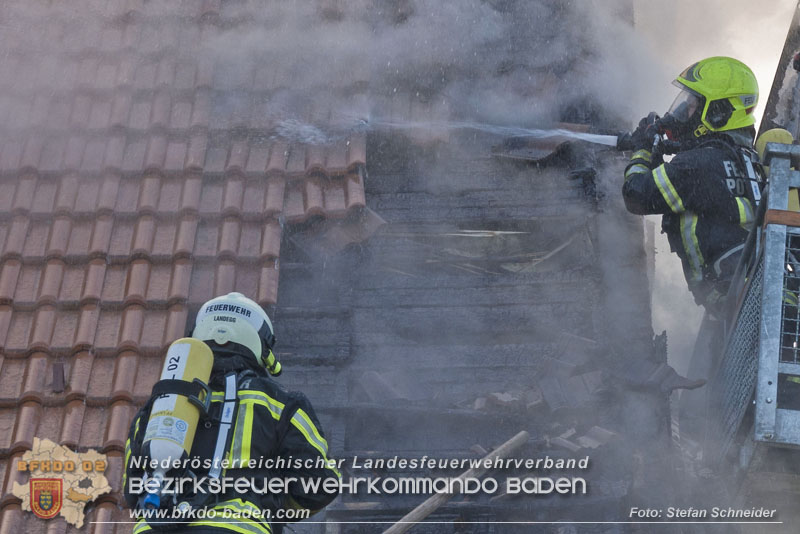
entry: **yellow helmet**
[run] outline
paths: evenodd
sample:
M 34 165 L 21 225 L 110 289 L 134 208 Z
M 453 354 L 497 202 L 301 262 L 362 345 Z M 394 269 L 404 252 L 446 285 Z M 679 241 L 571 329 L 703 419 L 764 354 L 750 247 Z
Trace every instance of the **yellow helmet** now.
M 699 116 L 695 117 L 693 112 L 688 118 L 697 118 L 697 126 L 694 132 L 695 137 L 711 132 L 718 132 L 753 126 L 756 121 L 752 113 L 758 101 L 758 85 L 754 74 L 744 63 L 729 57 L 717 56 L 705 59 L 691 65 L 679 75 L 673 83 L 683 90 L 669 111 L 687 109 L 698 108 Z

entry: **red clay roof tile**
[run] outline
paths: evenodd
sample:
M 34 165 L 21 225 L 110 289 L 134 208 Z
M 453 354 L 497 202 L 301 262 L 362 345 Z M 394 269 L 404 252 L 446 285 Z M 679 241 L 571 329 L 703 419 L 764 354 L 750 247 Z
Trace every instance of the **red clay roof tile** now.
M 17 282 L 21 268 L 21 262 L 17 259 L 11 259 L 4 261 L 1 268 L 0 266 L 0 304 L 9 304 L 13 299 Z
M 217 255 L 220 259 L 234 259 L 237 255 L 241 223 L 239 219 L 235 217 L 226 217 L 222 222 L 219 240 Z
M 40 403 L 33 401 L 26 401 L 20 405 L 12 437 L 11 450 L 12 453 L 20 452 L 31 448 L 33 443 L 33 439 L 36 435 L 36 431 L 41 414 L 42 408 Z
M 93 231 L 91 235 L 91 239 L 89 244 L 88 253 L 90 257 L 95 257 L 107 255 L 109 249 L 113 225 L 113 220 L 111 216 L 107 215 L 100 215 L 94 222 Z M 82 226 L 77 224 L 76 228 Z
M 35 315 L 29 344 L 26 350 L 47 350 L 52 338 L 53 331 L 55 326 L 55 321 L 56 313 L 55 308 L 51 305 L 45 305 L 38 308 Z
M 195 248 L 195 244 L 198 226 L 198 221 L 196 216 L 192 215 L 186 215 L 180 221 L 177 234 L 174 251 L 176 257 L 191 255 Z
M 214 289 L 213 294 L 220 295 L 234 291 L 236 275 L 236 264 L 232 261 L 220 261 L 217 266 L 215 272 Z
M 27 362 L 20 401 L 24 402 L 29 401 L 34 401 L 41 404 L 44 399 L 44 392 L 48 375 L 47 371 L 48 367 L 48 359 L 45 353 L 39 352 L 35 352 L 27 358 Z
M 54 304 L 58 297 L 65 269 L 65 263 L 60 259 L 50 259 L 46 264 L 44 268 L 44 274 L 42 278 L 38 296 L 38 303 L 44 303 Z
M 71 351 L 74 344 L 75 333 L 78 327 L 79 319 L 78 313 L 71 311 L 60 311 L 56 317 L 56 322 L 50 344 L 50 349 L 55 352 L 67 353 Z
M 66 255 L 67 251 L 67 247 L 71 237 L 79 236 L 78 232 L 71 233 L 72 225 L 71 219 L 66 216 L 60 215 L 55 217 L 54 221 L 50 227 L 50 233 L 44 255 L 47 257 L 62 257 Z M 87 223 L 82 234 L 86 237 L 81 242 L 84 251 L 87 247 L 91 229 Z
M 238 176 L 228 176 L 225 181 L 222 205 L 222 216 L 239 214 L 241 212 L 244 192 L 244 179 Z M 238 165 L 233 166 L 229 165 L 229 173 L 233 169 L 242 170 Z
M 74 399 L 67 403 L 64 411 L 64 415 L 60 440 L 60 444 L 70 447 L 76 447 L 80 440 L 80 436 L 85 410 L 85 404 L 83 399 Z
M 133 401 L 133 396 L 134 384 L 136 379 L 139 355 L 136 352 L 125 350 L 118 355 L 115 362 L 111 396 L 112 400 L 124 399 L 129 401 Z
M 119 350 L 129 349 L 134 350 L 138 349 L 141 338 L 144 321 L 144 307 L 139 304 L 133 304 L 125 307 L 122 313 L 120 338 L 116 348 Z
M 92 346 L 96 338 L 96 332 L 99 320 L 100 312 L 99 307 L 95 304 L 82 304 L 80 313 L 80 317 L 74 343 L 74 350 L 87 349 Z

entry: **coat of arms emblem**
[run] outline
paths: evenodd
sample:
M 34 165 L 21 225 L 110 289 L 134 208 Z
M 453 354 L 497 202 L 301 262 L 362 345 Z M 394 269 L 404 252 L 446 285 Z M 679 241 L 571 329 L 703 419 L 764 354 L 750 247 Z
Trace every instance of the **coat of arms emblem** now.
M 63 479 L 30 478 L 30 492 L 31 498 L 30 503 L 31 509 L 36 516 L 45 519 L 49 519 L 55 517 L 61 509 L 63 500 Z

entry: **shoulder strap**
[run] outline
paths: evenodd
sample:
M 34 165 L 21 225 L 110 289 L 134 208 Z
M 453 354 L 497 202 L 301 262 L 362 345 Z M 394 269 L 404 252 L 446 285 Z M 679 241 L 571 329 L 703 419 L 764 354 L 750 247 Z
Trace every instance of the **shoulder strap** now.
M 225 396 L 220 418 L 220 424 L 217 437 L 212 465 L 209 474 L 209 478 L 219 478 L 222 470 L 222 460 L 229 443 L 229 439 L 232 434 L 231 429 L 236 413 L 238 407 L 237 390 L 237 376 L 235 372 L 231 372 L 225 375 Z

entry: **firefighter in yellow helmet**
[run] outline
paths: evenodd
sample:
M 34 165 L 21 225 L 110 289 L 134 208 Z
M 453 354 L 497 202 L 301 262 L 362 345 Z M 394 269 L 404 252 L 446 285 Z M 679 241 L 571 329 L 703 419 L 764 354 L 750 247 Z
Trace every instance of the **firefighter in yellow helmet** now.
M 318 419 L 309 401 L 302 393 L 288 392 L 272 378 L 282 371 L 272 351 L 275 340 L 271 321 L 260 305 L 238 293 L 230 293 L 205 302 L 196 316 L 192 337 L 204 341 L 212 350 L 214 360 L 210 380 L 211 400 L 207 416 L 202 417 L 192 444 L 189 469 L 177 469 L 169 473 L 174 479 L 190 478 L 193 482 L 158 506 L 170 512 L 159 520 L 151 510 L 150 519 L 140 519 L 133 530 L 134 534 L 165 531 L 198 534 L 271 534 L 281 532 L 283 523 L 309 516 L 329 504 L 336 496 L 340 475 L 336 462 L 329 457 L 328 445 Z M 152 399 L 137 414 L 132 422 L 125 452 L 124 495 L 131 510 L 143 510 L 146 494 L 133 491 L 127 482 L 145 476 L 142 459 L 142 444 Z M 246 480 L 248 486 L 221 488 L 226 481 Z M 263 491 L 270 479 L 286 486 L 273 486 Z
M 753 144 L 755 133 L 753 111 L 758 101 L 757 79 L 746 65 L 730 57 L 711 57 L 693 64 L 681 73 L 673 83 L 681 90 L 664 118 L 652 113 L 641 121 L 637 130 L 620 140 L 633 149 L 633 155 L 625 170 L 623 196 L 628 210 L 637 214 L 662 214 L 662 231 L 667 234 L 671 248 L 681 259 L 686 280 L 696 302 L 715 314 L 720 312 L 747 233 L 752 224 L 762 185 Z M 670 162 L 665 162 L 658 151 L 665 135 L 676 153 Z

